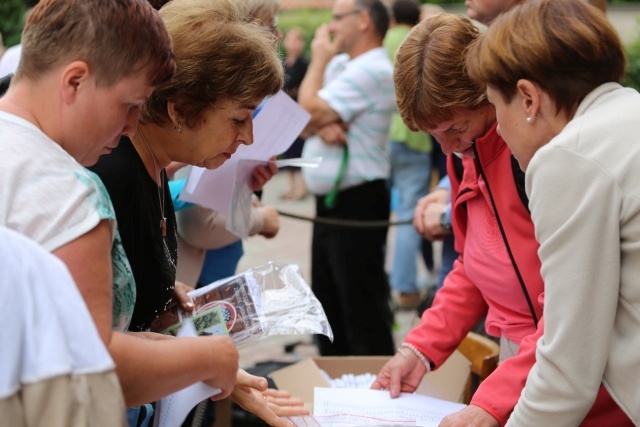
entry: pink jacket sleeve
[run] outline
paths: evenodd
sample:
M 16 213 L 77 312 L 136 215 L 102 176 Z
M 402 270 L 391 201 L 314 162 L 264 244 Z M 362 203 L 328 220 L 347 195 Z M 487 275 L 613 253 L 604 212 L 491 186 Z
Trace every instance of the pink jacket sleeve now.
M 487 305 L 479 291 L 467 276 L 464 267 L 463 254 L 454 263 L 453 269 L 446 278 L 443 286 L 436 294 L 432 307 L 423 313 L 420 324 L 409 332 L 404 341 L 413 345 L 419 350 L 433 363 L 436 368 L 442 364 L 458 346 L 468 332 L 487 312 Z

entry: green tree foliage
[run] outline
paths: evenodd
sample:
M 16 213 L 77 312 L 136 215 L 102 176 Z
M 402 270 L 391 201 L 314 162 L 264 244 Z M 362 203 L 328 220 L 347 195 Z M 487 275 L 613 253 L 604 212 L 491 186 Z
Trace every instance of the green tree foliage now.
M 626 48 L 628 61 L 626 73 L 623 85 L 635 88 L 635 89 L 640 91 L 640 38 Z
M 278 15 L 278 26 L 283 35 L 286 34 L 287 30 L 292 27 L 299 27 L 304 34 L 305 40 L 305 47 L 303 55 L 307 58 L 310 58 L 310 43 L 313 39 L 316 30 L 320 25 L 331 21 L 331 10 L 299 9 L 301 10 L 289 10 L 281 11 Z M 284 50 L 280 45 L 282 55 L 284 55 Z
M 623 85 L 635 88 L 635 89 L 640 91 L 640 31 L 638 31 L 639 35 L 637 39 L 626 47 L 627 59 L 627 68 L 625 78 L 623 82 Z M 640 30 L 640 18 L 637 25 Z
M 18 44 L 20 41 L 26 7 L 23 0 L 0 0 L 0 32 L 2 35 L 4 45 L 8 47 Z

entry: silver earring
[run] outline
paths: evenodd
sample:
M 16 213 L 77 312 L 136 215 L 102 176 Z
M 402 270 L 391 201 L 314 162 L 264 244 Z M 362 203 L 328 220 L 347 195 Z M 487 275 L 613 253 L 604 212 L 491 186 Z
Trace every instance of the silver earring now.
M 526 123 L 531 123 L 531 117 L 527 117 L 526 121 L 528 122 Z
M 182 132 L 181 131 L 181 124 L 179 121 L 178 123 L 175 127 L 174 125 L 174 131 L 178 133 Z

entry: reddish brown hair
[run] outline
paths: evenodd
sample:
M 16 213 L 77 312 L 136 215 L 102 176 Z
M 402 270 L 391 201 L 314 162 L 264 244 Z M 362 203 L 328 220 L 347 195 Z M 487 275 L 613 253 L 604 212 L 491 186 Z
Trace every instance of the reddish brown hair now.
M 414 27 L 408 35 L 396 54 L 394 70 L 394 80 L 398 110 L 405 124 L 414 131 L 435 128 L 441 123 L 450 119 L 457 110 L 474 109 L 488 103 L 484 89 L 469 78 L 465 66 L 465 53 L 467 48 L 478 36 L 479 32 L 469 19 L 448 13 L 440 13 L 431 16 Z

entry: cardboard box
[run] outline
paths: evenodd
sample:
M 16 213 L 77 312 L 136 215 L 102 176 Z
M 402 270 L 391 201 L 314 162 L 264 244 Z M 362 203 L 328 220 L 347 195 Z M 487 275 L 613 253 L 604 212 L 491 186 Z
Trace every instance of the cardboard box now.
M 331 387 L 320 371 L 324 370 L 332 378 L 338 378 L 345 374 L 359 375 L 369 373 L 376 375 L 391 357 L 385 356 L 351 356 L 349 357 L 324 357 L 310 358 L 272 372 L 270 376 L 278 388 L 289 391 L 293 396 L 303 399 L 305 405 L 313 414 L 314 387 Z M 455 402 L 462 402 L 471 367 L 470 362 L 456 350 L 447 361 L 440 368 L 424 377 L 416 392 L 424 395 Z

